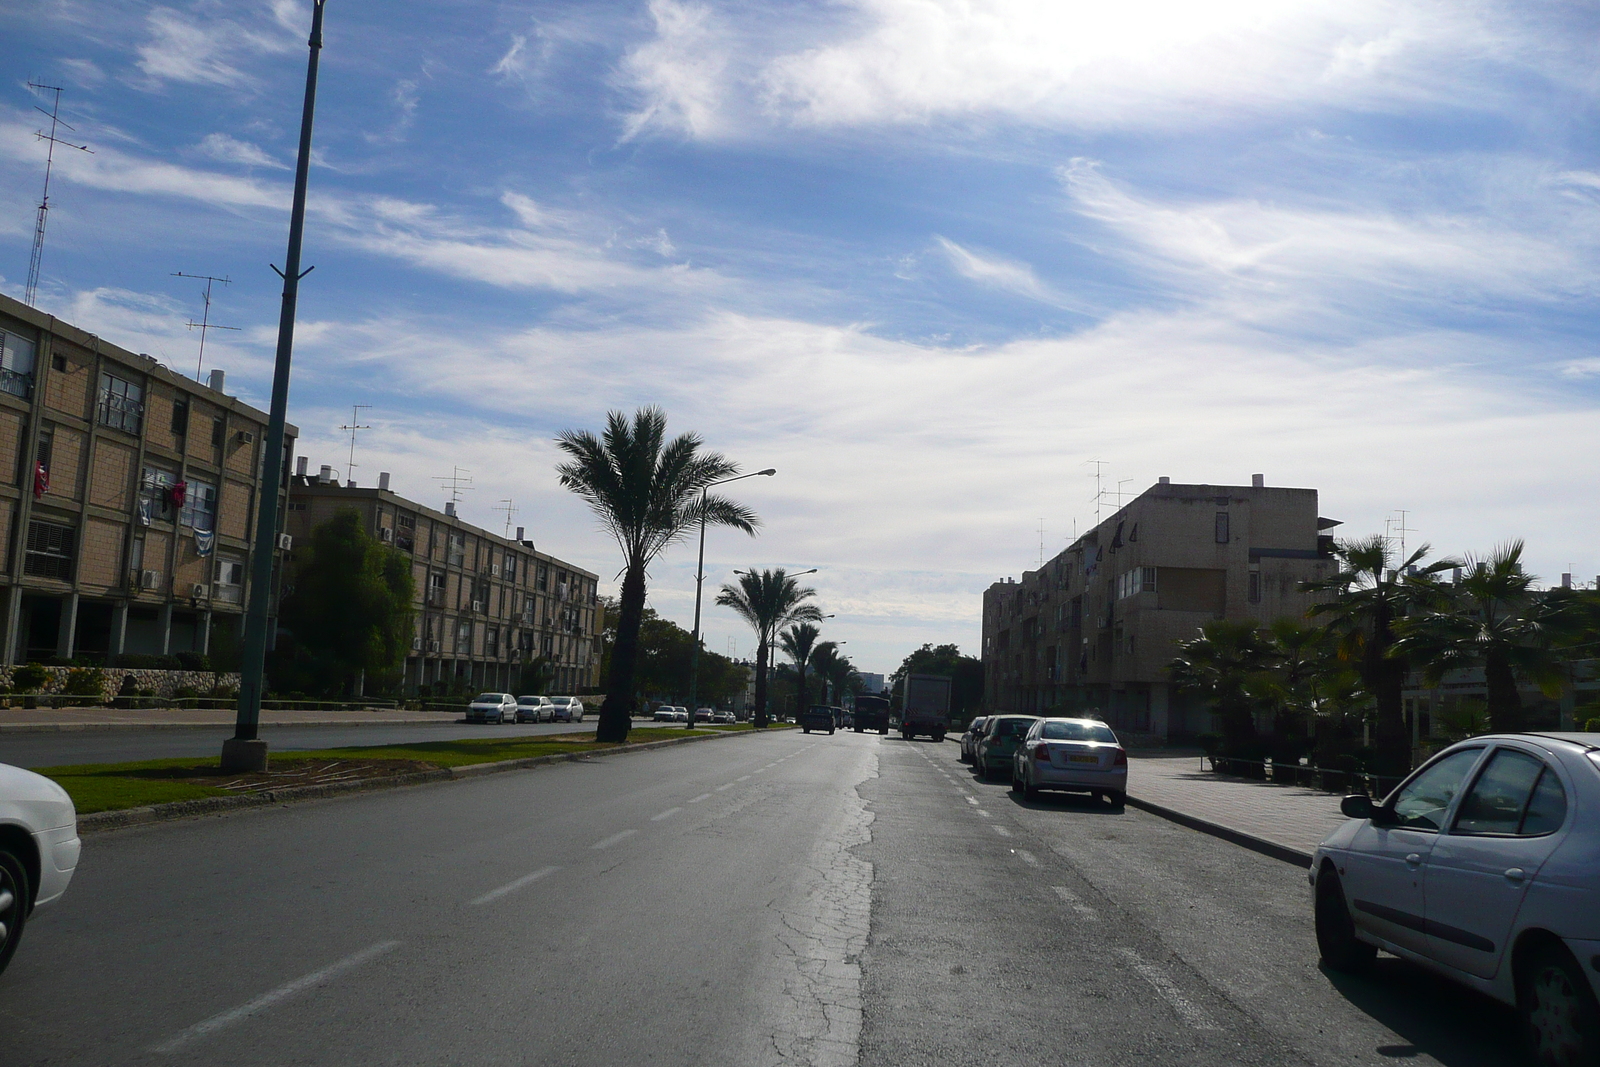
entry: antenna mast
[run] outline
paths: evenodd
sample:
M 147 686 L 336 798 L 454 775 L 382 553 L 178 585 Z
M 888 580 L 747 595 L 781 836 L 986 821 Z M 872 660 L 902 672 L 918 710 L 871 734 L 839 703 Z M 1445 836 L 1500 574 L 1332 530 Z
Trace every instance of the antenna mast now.
M 224 285 L 231 285 L 229 277 L 198 276 L 181 272 L 173 272 L 172 276 L 208 281 L 202 294 L 203 310 L 202 322 L 198 324 L 190 321 L 185 324 L 189 329 L 200 329 L 200 340 L 196 379 L 200 381 L 203 365 L 204 351 L 208 329 L 240 330 L 240 328 L 209 323 L 209 311 L 211 304 L 211 293 L 213 283 L 221 281 Z
M 48 112 L 35 104 L 35 109 L 51 118 L 50 132 L 46 134 L 42 129 L 35 132 L 37 138 L 48 142 L 46 169 L 41 199 L 37 211 L 35 232 L 25 290 L 24 302 L 32 306 L 35 300 L 42 260 L 42 254 L 49 204 L 49 188 L 53 165 L 53 151 L 58 143 L 77 150 L 93 153 L 88 147 L 60 139 L 56 135 L 59 126 L 74 131 L 72 126 L 59 119 L 59 101 L 62 88 L 29 81 L 28 86 L 37 93 L 42 90 L 53 91 L 55 95 L 52 109 Z
M 516 507 L 510 498 L 503 498 L 500 503 L 490 509 L 506 512 L 505 529 L 505 539 L 510 539 L 511 526 L 513 517 L 521 510 Z
M 356 445 L 356 439 L 357 431 L 372 428 L 370 425 L 359 425 L 359 410 L 368 409 L 373 406 L 356 404 L 352 406 L 352 420 L 351 424 L 339 426 L 341 430 L 350 431 L 350 445 L 349 460 L 347 464 L 346 477 L 347 481 L 354 481 L 353 472 L 356 465 L 353 458 Z
M 1096 506 L 1095 514 L 1097 527 L 1101 520 L 1101 509 L 1103 497 L 1103 467 L 1107 465 L 1106 461 L 1094 460 L 1086 462 L 1095 468 L 1093 476 L 1096 482 L 1096 491 L 1093 498 Z
M 448 488 L 450 492 L 450 499 L 452 503 L 460 503 L 460 493 L 473 490 L 471 472 L 467 469 L 454 466 L 450 476 L 433 476 L 432 480 L 441 481 L 441 488 Z

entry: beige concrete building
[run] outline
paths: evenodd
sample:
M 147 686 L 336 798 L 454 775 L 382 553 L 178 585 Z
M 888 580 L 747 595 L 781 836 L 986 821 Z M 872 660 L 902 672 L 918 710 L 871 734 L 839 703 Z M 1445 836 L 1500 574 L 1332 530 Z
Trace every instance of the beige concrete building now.
M 451 503 L 440 513 L 389 491 L 389 474 L 381 474 L 378 488 L 355 487 L 332 481 L 327 467 L 318 475 L 306 475 L 304 458 L 291 482 L 287 530 L 300 545 L 313 529 L 345 507 L 358 511 L 369 533 L 411 557 L 416 591 L 414 637 L 405 665 L 404 688 L 409 695 L 441 683 L 475 689 L 509 691 L 516 688 L 521 668 L 542 655 L 555 666 L 551 694 L 577 694 L 597 687 L 604 614 L 597 593 L 597 575 L 537 550 L 520 527 L 511 540 L 461 521 Z
M 4 545 L 4 612 L 0 619 L 0 655 L 6 663 L 61 658 L 213 651 L 224 661 L 237 640 L 246 595 L 266 414 L 223 393 L 223 374 L 213 370 L 208 386 L 0 294 L 0 545 Z M 282 461 L 287 466 L 296 431 L 290 427 Z
M 1037 713 L 1053 708 L 1098 708 L 1115 728 L 1165 737 L 1190 736 L 1211 729 L 1209 712 L 1171 691 L 1165 672 L 1179 642 L 1195 637 L 1201 624 L 1212 619 L 1258 620 L 1263 626 L 1280 617 L 1303 617 L 1313 601 L 1299 583 L 1332 574 L 1332 537 L 1323 532 L 1339 523 L 1318 516 L 1317 490 L 1267 487 L 1259 474 L 1249 487 L 1170 483 L 1165 477 L 1037 570 L 990 586 L 983 599 L 983 654 L 987 710 Z

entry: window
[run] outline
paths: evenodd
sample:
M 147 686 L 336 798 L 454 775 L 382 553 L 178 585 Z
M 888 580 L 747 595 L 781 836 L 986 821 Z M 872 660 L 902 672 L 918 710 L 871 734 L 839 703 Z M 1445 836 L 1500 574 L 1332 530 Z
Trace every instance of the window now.
M 50 473 L 53 461 L 53 426 L 45 424 L 40 429 L 37 441 L 36 460 L 35 497 L 39 496 L 48 490 Z M 37 477 L 42 473 L 42 478 Z
M 215 561 L 215 586 L 212 597 L 219 602 L 235 604 L 242 603 L 242 596 L 244 580 L 244 564 L 243 559 L 220 557 Z
M 1217 512 L 1215 516 L 1215 542 L 1219 544 L 1226 544 L 1231 542 L 1230 531 L 1229 512 Z
M 156 520 L 171 522 L 174 517 L 171 495 L 177 480 L 175 472 L 154 466 L 146 466 L 142 473 L 139 501 L 139 521 L 146 526 Z
M 541 654 L 549 658 L 553 653 L 553 637 L 549 635 L 543 635 L 541 643 Z
M 225 420 L 222 418 L 213 418 L 212 423 L 212 428 L 211 443 L 214 448 L 219 448 L 223 447 L 225 436 Z
M 1156 567 L 1135 567 L 1126 572 L 1117 579 L 1116 588 L 1116 599 L 1122 599 L 1143 592 L 1155 592 L 1157 572 Z
M 189 419 L 189 403 L 187 398 L 180 396 L 174 400 L 172 412 L 171 431 L 175 436 L 184 436 L 188 433 Z
M 1261 599 L 1261 576 L 1259 570 L 1251 570 L 1248 574 L 1248 599 L 1250 603 L 1259 603 Z
M 509 582 L 515 582 L 517 573 L 517 564 L 518 558 L 516 554 L 508 551 L 504 554 L 503 577 Z
M 537 568 L 536 588 L 543 591 L 548 589 L 548 584 L 549 570 L 548 565 L 541 563 Z
M 1462 802 L 1454 826 L 1455 832 L 1469 834 L 1524 835 L 1529 836 L 1550 833 L 1559 828 L 1564 819 L 1566 807 L 1564 791 L 1555 775 L 1536 757 L 1511 749 L 1500 749 L 1495 753 Z
M 469 620 L 461 620 L 457 622 L 456 633 L 456 653 L 471 653 L 472 625 Z
M 0 390 L 25 399 L 31 396 L 36 348 L 34 341 L 6 330 L 0 330 Z
M 187 485 L 179 520 L 182 525 L 190 526 L 198 531 L 209 532 L 215 529 L 217 502 L 217 487 L 213 484 L 192 480 Z
M 73 578 L 73 558 L 75 543 L 74 528 L 63 524 L 34 520 L 28 526 L 24 572 L 29 575 L 68 581 Z
M 430 606 L 443 606 L 445 601 L 446 585 L 446 574 L 439 571 L 430 571 L 428 578 L 428 592 L 427 601 Z
M 499 638 L 500 632 L 498 627 L 494 626 L 490 626 L 486 628 L 486 655 L 491 658 L 498 658 L 499 652 Z
M 1047 721 L 1042 724 L 1041 736 L 1048 740 L 1062 740 L 1116 743 L 1116 738 L 1109 728 L 1102 725 L 1071 721 Z
M 397 518 L 397 523 L 395 535 L 395 547 L 403 551 L 411 552 L 415 549 L 415 516 L 400 514 Z
M 1398 792 L 1391 806 L 1401 827 L 1423 830 L 1438 830 L 1447 809 L 1462 785 L 1466 776 L 1481 755 L 1482 749 L 1473 748 L 1459 751 L 1427 767 Z
M 101 424 L 134 434 L 140 433 L 143 409 L 141 386 L 110 373 L 102 373 L 99 398 L 99 416 Z
M 461 566 L 465 558 L 465 543 L 463 534 L 451 531 L 448 535 L 447 556 L 447 564 L 454 566 Z
M 52 367 L 54 371 L 64 373 L 68 372 L 68 362 L 64 356 L 58 354 L 52 356 Z
M 145 541 L 144 537 L 140 536 L 134 538 L 131 543 L 129 562 L 130 570 L 136 573 L 143 569 Z

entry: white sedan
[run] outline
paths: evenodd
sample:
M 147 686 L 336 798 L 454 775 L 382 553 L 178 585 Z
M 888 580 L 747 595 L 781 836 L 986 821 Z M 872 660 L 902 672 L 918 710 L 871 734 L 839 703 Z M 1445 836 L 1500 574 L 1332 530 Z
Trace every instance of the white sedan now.
M 670 722 L 675 721 L 675 714 L 676 710 L 673 706 L 667 705 L 660 705 L 653 714 L 653 721 L 660 722 Z
M 1381 948 L 1518 1008 L 1536 1061 L 1556 1067 L 1600 1062 L 1600 733 L 1487 735 L 1452 745 L 1412 774 L 1381 805 L 1364 796 L 1346 797 L 1340 808 L 1351 819 L 1318 847 L 1311 870 L 1317 939 L 1322 959 L 1332 969 L 1354 973 L 1368 966 Z
M 1104 796 L 1114 805 L 1121 806 L 1126 797 L 1128 774 L 1127 754 L 1113 732 L 1103 721 L 1080 718 L 1042 718 L 1033 722 L 1012 757 L 1012 789 L 1031 800 L 1037 798 L 1040 790 L 1060 790 L 1088 793 L 1097 798 Z M 984 764 L 978 763 L 981 777 Z
M 4 970 L 19 944 L 28 917 L 35 907 L 52 903 L 63 894 L 75 870 L 81 849 L 74 806 L 66 791 L 50 779 L 16 767 L 0 764 L 0 971 Z

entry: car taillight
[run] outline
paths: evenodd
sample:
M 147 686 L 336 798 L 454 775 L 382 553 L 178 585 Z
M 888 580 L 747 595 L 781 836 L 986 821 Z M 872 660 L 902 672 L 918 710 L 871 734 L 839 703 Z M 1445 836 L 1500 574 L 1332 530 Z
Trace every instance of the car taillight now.
M 1118 747 L 1115 752 L 1114 763 L 1115 766 L 1127 766 L 1127 755 L 1125 749 Z
M 1040 744 L 1036 748 L 1034 754 L 1035 760 L 1039 762 L 1049 762 L 1049 745 Z

